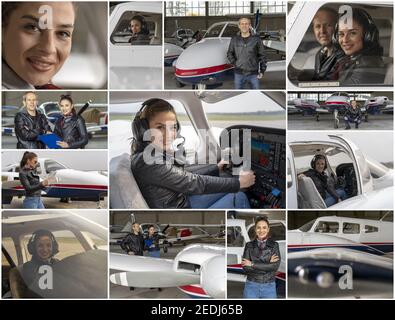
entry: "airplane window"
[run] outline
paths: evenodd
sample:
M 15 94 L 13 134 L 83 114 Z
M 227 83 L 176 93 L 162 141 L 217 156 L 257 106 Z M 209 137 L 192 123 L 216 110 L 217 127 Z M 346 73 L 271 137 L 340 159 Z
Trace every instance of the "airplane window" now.
M 286 116 L 284 110 L 281 106 L 274 102 L 269 96 L 257 91 L 250 91 L 236 94 L 233 96 L 220 98 L 217 102 L 211 103 L 202 100 L 202 104 L 214 135 L 218 143 L 222 129 L 235 125 L 242 125 L 278 128 L 281 129 L 285 129 L 284 125 Z
M 158 14 L 145 12 L 127 11 L 122 15 L 117 24 L 109 40 L 115 45 L 162 45 L 162 36 L 161 31 L 162 19 L 162 15 Z M 133 36 L 132 31 L 130 27 L 130 23 L 133 17 L 138 15 L 139 16 L 143 16 L 145 20 L 145 25 L 137 36 Z
M 245 240 L 242 234 L 241 229 L 240 227 L 228 227 L 227 230 L 227 247 L 244 247 L 245 243 Z
M 354 52 L 343 45 L 341 41 L 342 30 L 336 32 L 335 26 L 338 22 L 339 10 L 343 4 L 333 3 L 325 3 L 316 13 L 316 19 L 312 21 L 290 62 L 288 68 L 288 74 L 289 80 L 299 87 L 367 86 L 392 86 L 393 82 L 393 52 L 393 19 L 392 6 L 386 5 L 364 5 L 348 4 L 354 11 L 365 12 L 371 16 L 370 25 L 379 32 L 370 36 L 371 40 L 358 52 Z M 314 30 L 315 25 L 319 31 L 319 22 L 323 21 L 324 17 L 328 17 L 329 23 L 327 41 L 322 36 L 318 41 Z M 321 69 L 316 71 L 315 62 L 321 61 Z M 327 51 L 334 52 L 328 58 Z
M 64 230 L 58 231 L 53 232 L 54 235 L 59 245 L 59 252 L 56 256 L 57 259 L 61 260 L 69 256 L 72 256 L 85 251 L 80 242 L 77 238 L 75 234 L 68 230 Z M 23 236 L 22 245 L 25 249 L 27 256 L 26 258 L 28 262 L 31 258 L 31 256 L 27 250 L 27 244 L 30 238 L 31 238 L 31 234 Z
M 371 233 L 378 232 L 378 228 L 373 226 L 367 225 L 365 225 L 364 230 L 365 233 Z
M 274 224 L 270 226 L 270 236 L 272 240 L 277 241 L 285 240 L 285 236 L 286 232 L 285 227 L 283 224 Z
M 14 262 L 16 264 L 18 264 L 16 248 L 13 239 L 10 237 L 3 237 L 2 240 L 2 245 Z M 4 264 L 5 263 L 3 259 L 2 264 Z M 3 258 L 4 259 L 5 259 L 4 255 Z
M 46 160 L 44 166 L 45 164 L 46 172 L 48 173 L 62 169 L 66 169 L 66 167 L 57 162 L 53 160 Z
M 143 101 L 140 102 L 127 104 L 111 104 L 111 109 L 110 132 L 114 132 L 111 127 L 113 122 L 115 126 L 119 126 L 120 121 L 131 123 L 126 126 L 125 137 L 124 139 L 117 137 L 116 139 L 121 140 L 120 145 L 123 141 L 122 150 L 114 145 L 110 143 L 110 149 L 113 148 L 110 153 L 115 156 L 126 152 L 130 154 L 130 138 L 132 137 L 131 122 L 137 112 L 141 107 Z M 195 154 L 199 147 L 200 142 L 199 137 L 182 103 L 177 100 L 169 100 L 169 101 L 175 109 L 179 121 L 181 126 L 181 136 L 185 138 L 184 146 L 187 160 L 191 162 L 195 161 Z M 114 126 L 114 131 L 117 130 Z
M 359 224 L 351 223 L 343 223 L 343 233 L 346 234 L 359 234 L 360 232 L 360 226 Z
M 58 103 L 46 103 L 43 107 L 47 116 L 49 116 L 53 113 L 59 113 L 60 111 L 60 109 Z
M 222 35 L 222 37 L 232 37 L 236 35 L 239 31 L 238 25 L 228 24 L 224 31 Z
M 339 224 L 340 223 L 336 222 L 320 221 L 316 228 L 315 228 L 314 232 L 323 233 L 338 233 L 339 229 Z
M 310 221 L 299 228 L 299 230 L 303 232 L 307 232 L 310 231 L 315 222 L 315 220 L 311 220 L 313 221 Z
M 208 30 L 204 37 L 205 38 L 212 38 L 219 37 L 220 34 L 224 26 L 224 24 L 220 24 L 216 26 L 214 26 Z

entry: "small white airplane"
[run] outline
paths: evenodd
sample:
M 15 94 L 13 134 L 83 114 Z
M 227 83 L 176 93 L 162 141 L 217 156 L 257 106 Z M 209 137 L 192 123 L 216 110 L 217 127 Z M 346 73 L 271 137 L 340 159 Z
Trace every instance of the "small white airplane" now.
M 251 241 L 254 233 L 254 224 L 246 225 L 246 221 L 243 219 L 227 219 L 227 280 L 237 282 L 246 282 L 246 276 L 242 267 L 241 264 L 244 248 L 247 242 Z M 276 283 L 278 296 L 285 297 L 286 277 L 286 242 L 285 238 L 286 232 L 286 226 L 285 221 L 277 220 L 270 220 L 270 232 L 273 239 L 278 242 L 280 250 L 281 260 L 280 266 L 276 276 Z
M 177 45 L 172 43 L 165 42 L 164 45 L 164 65 L 169 67 L 172 66 L 173 66 L 173 64 L 178 58 L 184 50 L 184 49 Z
M 323 104 L 318 104 L 316 100 L 298 98 L 293 100 L 293 105 L 303 113 L 303 115 L 312 114 L 316 116 L 316 120 L 319 121 L 319 114 L 328 114 L 330 113 L 334 115 L 334 128 L 337 129 L 340 123 L 339 116 L 345 113 L 347 109 L 351 107 L 351 99 L 353 96 L 345 92 L 335 92 L 325 100 Z M 379 114 L 385 110 L 390 101 L 388 97 L 382 96 L 376 97 L 367 97 L 363 107 L 360 108 L 365 117 L 365 121 L 368 121 L 368 115 L 372 115 Z
M 160 239 L 159 243 L 165 253 L 167 252 L 167 247 L 177 244 L 182 244 L 185 246 L 189 241 L 193 241 L 200 239 L 219 237 L 223 237 L 224 233 L 220 232 L 215 234 L 208 232 L 207 229 L 220 228 L 224 229 L 225 225 L 215 224 L 202 225 L 200 224 L 170 224 L 141 223 L 140 226 L 141 232 L 145 235 L 147 235 L 149 226 L 153 225 L 157 234 L 159 235 Z M 117 232 L 111 232 L 110 237 L 110 244 L 120 244 L 126 235 L 131 232 L 133 221 L 129 221 Z
M 37 171 L 40 177 L 49 179 L 50 183 L 46 189 L 42 191 L 42 197 L 61 198 L 71 198 L 72 200 L 93 201 L 98 202 L 99 207 L 102 199 L 107 196 L 108 186 L 108 179 L 107 172 L 97 171 L 84 171 L 71 169 L 57 161 L 47 158 L 38 158 L 39 164 Z M 2 204 L 10 204 L 14 196 L 24 196 L 25 191 L 19 180 L 19 163 L 8 165 L 2 169 Z
M 294 3 L 287 16 L 287 75 L 287 89 L 291 91 L 294 90 L 305 90 L 313 88 L 331 88 L 338 87 L 342 91 L 352 91 L 359 87 L 369 88 L 370 91 L 381 91 L 385 86 L 392 89 L 393 81 L 393 45 L 394 35 L 392 26 L 393 24 L 393 2 L 376 1 L 367 5 L 367 3 L 362 1 L 356 1 L 349 4 L 353 7 L 357 7 L 362 8 L 368 12 L 376 23 L 380 22 L 380 43 L 384 48 L 383 60 L 386 70 L 383 83 L 371 84 L 361 84 L 358 86 L 341 86 L 339 81 L 311 81 L 314 73 L 315 55 L 320 47 L 313 33 L 312 22 L 314 17 L 319 9 L 323 7 L 329 7 L 337 12 L 344 3 L 331 3 L 320 1 L 299 1 Z
M 387 215 L 392 215 L 392 213 L 389 213 L 380 220 L 363 219 L 335 216 L 323 216 L 309 222 L 295 230 L 289 230 L 287 235 L 288 245 L 288 252 L 292 252 L 310 250 L 320 248 L 346 248 L 370 253 L 380 255 L 393 251 L 393 222 L 385 220 Z
M 348 198 L 330 207 L 334 210 L 347 209 L 374 209 L 393 210 L 393 170 L 386 167 L 377 161 L 365 156 L 359 148 L 351 140 L 339 135 L 327 134 L 318 132 L 288 135 L 287 157 L 289 166 L 287 176 L 287 197 L 288 209 L 327 209 L 324 200 L 318 192 L 311 178 L 299 176 L 310 168 L 310 162 L 317 153 L 326 156 L 328 165 L 326 172 L 332 181 L 344 189 Z
M 162 67 L 163 63 L 162 56 L 162 2 L 139 1 L 134 2 L 119 3 L 113 6 L 110 16 L 109 25 L 110 40 L 109 43 L 109 51 L 110 89 L 162 89 Z M 133 45 L 128 42 L 131 36 L 131 31 L 124 32 L 128 29 L 131 18 L 136 15 L 143 16 L 147 24 L 149 31 L 149 41 L 145 44 L 138 44 Z
M 210 298 L 224 299 L 226 295 L 225 252 L 224 246 L 201 244 L 193 244 L 188 246 L 178 253 L 174 260 L 110 253 L 110 269 L 114 271 L 110 276 L 110 280 L 113 284 L 130 287 L 141 288 L 158 288 L 177 287 L 182 291 L 192 297 L 197 298 Z
M 226 79 L 230 79 L 233 75 L 233 71 L 234 67 L 229 62 L 227 58 L 227 51 L 232 37 L 239 32 L 238 21 L 227 21 L 213 24 L 204 35 L 202 40 L 190 46 L 180 53 L 178 59 L 174 62 L 175 72 L 175 76 L 178 82 L 185 85 L 197 86 L 203 90 L 207 85 L 214 86 L 220 86 Z M 268 61 L 265 73 L 285 73 L 285 60 L 279 60 L 277 61 Z M 285 42 L 276 40 L 263 40 L 264 45 L 280 52 L 285 52 Z M 253 28 L 252 32 L 256 32 Z

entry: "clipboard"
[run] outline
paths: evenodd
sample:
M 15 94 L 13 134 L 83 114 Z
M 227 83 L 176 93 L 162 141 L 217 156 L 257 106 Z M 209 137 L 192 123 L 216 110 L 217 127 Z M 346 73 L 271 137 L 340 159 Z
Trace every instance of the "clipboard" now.
M 42 142 L 50 149 L 59 149 L 62 148 L 58 145 L 57 144 L 58 141 L 62 141 L 62 139 L 57 135 L 53 133 L 49 134 L 40 135 L 38 136 L 38 140 Z

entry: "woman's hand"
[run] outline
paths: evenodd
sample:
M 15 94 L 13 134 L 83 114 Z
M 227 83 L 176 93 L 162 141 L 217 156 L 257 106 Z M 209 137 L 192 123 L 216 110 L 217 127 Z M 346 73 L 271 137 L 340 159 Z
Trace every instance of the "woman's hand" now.
M 129 250 L 128 255 L 135 255 L 134 252 L 130 251 Z
M 241 264 L 244 268 L 245 266 L 250 267 L 252 266 L 252 262 L 250 260 L 246 259 L 242 259 L 242 260 Z
M 43 186 L 48 186 L 49 184 L 49 183 L 48 179 L 45 179 L 41 182 Z
M 340 203 L 342 201 L 341 197 L 340 199 L 339 197 L 337 202 Z
M 219 171 L 223 171 L 224 170 L 224 166 L 227 165 L 229 165 L 229 162 L 222 159 L 221 160 L 217 165 L 219 169 Z
M 307 176 L 303 175 L 305 174 L 300 174 L 297 176 L 299 180 Z
M 255 173 L 252 171 L 240 171 L 239 178 L 240 185 L 240 189 L 247 188 L 255 184 Z
M 57 141 L 57 145 L 61 147 L 62 148 L 69 148 L 69 144 L 67 142 L 61 141 Z
M 274 263 L 278 261 L 279 261 L 279 257 L 278 256 L 274 254 L 271 258 L 270 261 L 270 263 Z

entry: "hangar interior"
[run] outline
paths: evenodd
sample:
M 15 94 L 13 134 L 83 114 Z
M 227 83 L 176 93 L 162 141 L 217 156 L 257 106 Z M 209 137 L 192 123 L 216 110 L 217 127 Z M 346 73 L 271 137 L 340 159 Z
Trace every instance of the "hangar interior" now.
M 325 102 L 327 98 L 329 98 L 335 92 L 288 92 L 288 102 L 298 98 L 311 100 L 315 100 L 320 104 Z M 393 92 L 389 91 L 367 91 L 362 92 L 347 92 L 351 99 L 351 100 L 355 100 L 360 103 L 363 103 L 370 98 L 381 96 L 386 96 L 389 100 L 393 101 Z
M 267 32 L 284 38 L 285 32 L 286 10 L 286 2 L 282 1 L 253 1 L 253 2 L 239 1 L 170 1 L 165 3 L 165 37 L 171 37 L 177 28 L 189 28 L 195 31 L 200 31 L 207 30 L 212 24 L 229 20 L 235 21 L 242 16 L 247 16 L 254 20 L 254 15 L 258 9 L 262 16 L 259 27 L 259 31 L 263 32 Z

